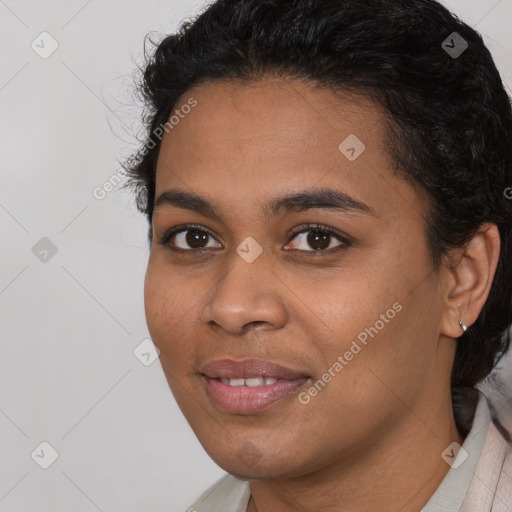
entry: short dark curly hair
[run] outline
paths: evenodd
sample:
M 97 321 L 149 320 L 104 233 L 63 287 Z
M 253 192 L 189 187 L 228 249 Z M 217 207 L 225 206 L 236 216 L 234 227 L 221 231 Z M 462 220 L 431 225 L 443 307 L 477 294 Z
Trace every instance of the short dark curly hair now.
M 511 103 L 490 53 L 478 33 L 434 0 L 217 0 L 194 19 L 183 23 L 177 33 L 163 38 L 149 56 L 139 85 L 146 105 L 144 118 L 146 137 L 142 149 L 125 162 L 130 185 L 136 188 L 138 209 L 147 215 L 151 227 L 155 196 L 156 164 L 161 138 L 153 135 L 161 132 L 178 101 L 191 87 L 219 80 L 238 82 L 256 81 L 269 74 L 301 80 L 319 87 L 365 95 L 381 104 L 386 110 L 386 127 L 391 157 L 398 175 L 427 191 L 431 202 L 426 220 L 426 235 L 434 268 L 438 268 L 442 256 L 452 248 L 465 246 L 483 222 L 497 225 L 501 239 L 501 253 L 490 295 L 477 320 L 459 339 L 451 379 L 452 391 L 459 387 L 473 387 L 488 375 L 510 345 L 512 316 L 512 201 L 507 196 L 512 186 L 512 114 Z M 448 50 L 465 48 L 464 41 L 469 46 L 460 56 Z

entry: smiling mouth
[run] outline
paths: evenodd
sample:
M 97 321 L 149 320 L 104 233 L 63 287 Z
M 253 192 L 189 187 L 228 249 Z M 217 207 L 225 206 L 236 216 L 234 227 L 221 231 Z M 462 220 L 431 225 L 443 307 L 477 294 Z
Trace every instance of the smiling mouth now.
M 239 361 L 228 359 L 214 361 L 201 367 L 201 375 L 204 380 L 206 393 L 211 402 L 221 411 L 236 414 L 254 414 L 264 410 L 298 391 L 311 377 L 304 372 L 298 371 L 263 359 L 250 359 Z

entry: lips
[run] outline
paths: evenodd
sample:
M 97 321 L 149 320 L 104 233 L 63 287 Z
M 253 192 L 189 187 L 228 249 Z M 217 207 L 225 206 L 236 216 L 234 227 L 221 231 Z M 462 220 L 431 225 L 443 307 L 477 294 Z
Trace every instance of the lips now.
M 201 372 L 205 380 L 205 387 L 207 395 L 214 405 L 222 411 L 237 414 L 253 414 L 264 410 L 294 393 L 308 381 L 310 377 L 304 372 L 285 367 L 272 362 L 260 359 L 249 359 L 241 361 L 236 361 L 229 359 L 223 359 L 214 361 L 203 366 Z
M 202 374 L 209 378 L 240 379 L 245 379 L 258 377 L 293 380 L 309 377 L 306 373 L 288 368 L 272 362 L 261 359 L 248 359 L 240 361 L 236 361 L 231 359 L 221 359 L 209 363 L 203 366 L 200 370 Z

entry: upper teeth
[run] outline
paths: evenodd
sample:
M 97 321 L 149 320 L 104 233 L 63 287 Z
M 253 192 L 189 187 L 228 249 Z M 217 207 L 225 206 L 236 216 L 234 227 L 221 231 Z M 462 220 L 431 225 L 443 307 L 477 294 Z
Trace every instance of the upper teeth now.
M 266 377 L 255 377 L 251 378 L 243 379 L 245 378 L 230 379 L 222 378 L 220 379 L 224 384 L 232 386 L 241 386 L 254 387 L 274 384 L 277 380 L 276 378 Z

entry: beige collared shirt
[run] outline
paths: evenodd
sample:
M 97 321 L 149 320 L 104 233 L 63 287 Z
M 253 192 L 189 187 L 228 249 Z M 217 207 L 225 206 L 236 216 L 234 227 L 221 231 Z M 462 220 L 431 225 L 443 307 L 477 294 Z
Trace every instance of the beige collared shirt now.
M 479 391 L 479 398 L 471 428 L 460 450 L 452 461 L 449 456 L 453 452 L 449 451 L 445 456 L 451 467 L 441 483 L 421 512 L 512 512 L 512 444 L 508 442 L 494 424 L 486 397 Z M 200 497 L 186 512 L 246 512 L 250 496 L 249 482 L 240 480 L 231 475 L 226 474 L 200 496 Z

